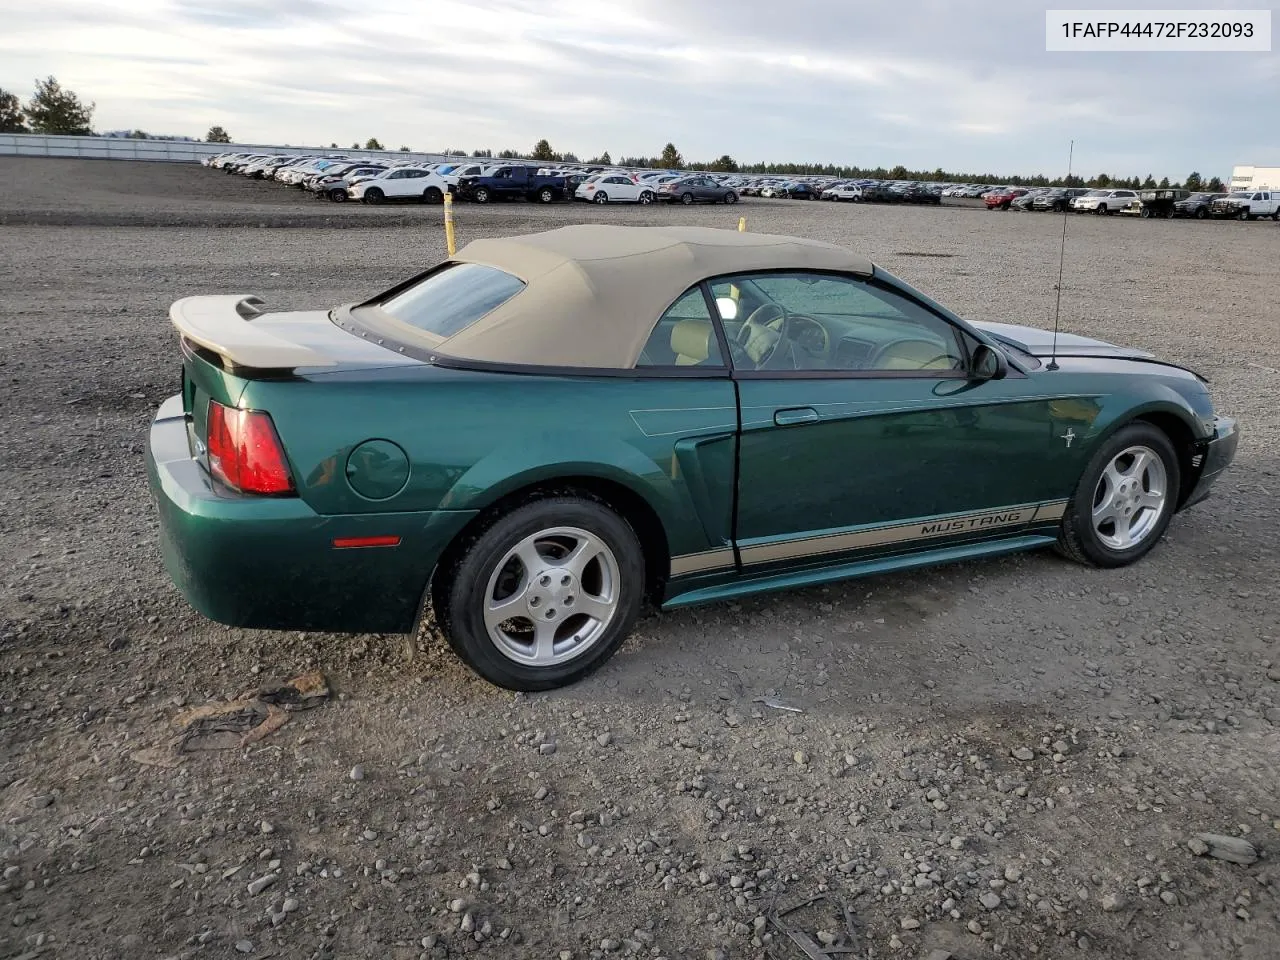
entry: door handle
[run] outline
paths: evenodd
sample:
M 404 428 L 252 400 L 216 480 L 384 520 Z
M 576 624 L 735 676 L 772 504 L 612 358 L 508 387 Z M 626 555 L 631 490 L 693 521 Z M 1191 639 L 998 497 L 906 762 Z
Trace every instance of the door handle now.
M 816 410 L 810 407 L 799 407 L 776 410 L 774 416 L 774 423 L 778 426 L 784 426 L 818 421 L 819 416 Z

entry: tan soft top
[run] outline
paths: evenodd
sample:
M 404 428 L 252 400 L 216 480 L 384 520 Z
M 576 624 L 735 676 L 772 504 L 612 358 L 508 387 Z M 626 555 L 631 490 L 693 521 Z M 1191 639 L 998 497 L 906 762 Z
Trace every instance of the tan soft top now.
M 787 269 L 815 269 L 870 275 L 874 269 L 868 259 L 836 245 L 807 239 L 702 227 L 632 227 L 601 225 L 575 225 L 530 235 L 472 241 L 451 259 L 491 266 L 515 275 L 528 284 L 524 290 L 465 329 L 444 340 L 434 340 L 432 346 L 447 356 L 490 362 L 575 367 L 631 369 L 657 321 L 672 303 L 697 282 L 733 272 Z

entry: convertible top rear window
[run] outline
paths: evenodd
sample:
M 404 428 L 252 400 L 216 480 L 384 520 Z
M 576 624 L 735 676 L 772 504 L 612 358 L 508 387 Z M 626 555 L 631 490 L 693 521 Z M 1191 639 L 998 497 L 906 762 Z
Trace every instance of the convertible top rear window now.
M 480 264 L 451 262 L 378 304 L 381 310 L 395 319 L 438 337 L 447 338 L 464 329 L 520 292 L 526 285 L 518 277 L 496 268 Z

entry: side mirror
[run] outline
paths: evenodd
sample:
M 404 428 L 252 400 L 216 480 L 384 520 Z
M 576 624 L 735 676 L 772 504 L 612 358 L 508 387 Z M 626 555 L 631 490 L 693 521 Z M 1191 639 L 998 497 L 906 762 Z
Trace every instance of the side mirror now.
M 1006 359 L 1000 351 L 985 344 L 979 344 L 973 354 L 970 372 L 971 379 L 978 381 L 990 381 L 1004 378 L 1008 372 L 1008 364 Z
M 730 297 L 720 297 L 716 299 L 716 303 L 720 316 L 723 321 L 735 321 L 738 314 L 738 302 Z

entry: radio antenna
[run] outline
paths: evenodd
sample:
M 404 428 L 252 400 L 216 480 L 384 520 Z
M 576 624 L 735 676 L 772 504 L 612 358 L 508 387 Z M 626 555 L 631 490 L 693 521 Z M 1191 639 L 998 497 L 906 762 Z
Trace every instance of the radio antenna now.
M 1050 371 L 1056 371 L 1059 367 L 1056 358 L 1056 349 L 1058 337 L 1063 274 L 1065 254 L 1065 244 L 1067 228 L 1069 202 L 1064 198 L 1059 274 L 1056 290 L 1056 297 L 1053 336 L 1050 361 L 1046 368 Z M 1074 140 L 1070 140 L 1067 182 L 1069 188 L 1072 174 Z

